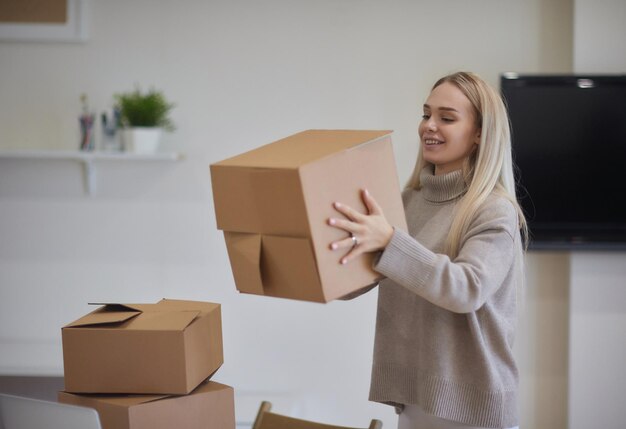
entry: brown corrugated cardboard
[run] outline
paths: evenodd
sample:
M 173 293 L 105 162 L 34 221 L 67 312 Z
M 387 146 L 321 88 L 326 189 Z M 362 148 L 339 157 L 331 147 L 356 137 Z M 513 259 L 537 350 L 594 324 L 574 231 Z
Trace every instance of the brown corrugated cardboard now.
M 380 276 L 371 269 L 373 254 L 366 254 L 344 267 L 339 262 L 342 253 L 328 249 L 330 243 L 347 234 L 326 224 L 329 217 L 342 216 L 331 207 L 333 202 L 338 201 L 350 205 L 365 214 L 366 210 L 361 197 L 361 190 L 366 188 L 380 204 L 389 222 L 395 227 L 406 230 L 406 223 L 391 141 L 390 131 L 328 130 L 310 130 L 296 134 L 210 166 L 217 227 L 223 230 L 236 286 L 240 292 L 318 302 L 327 302 L 346 295 L 377 281 Z
M 190 395 L 180 396 L 154 395 L 116 395 L 58 393 L 58 402 L 93 408 L 98 411 L 103 429 L 235 429 L 234 402 L 234 393 L 232 387 L 214 382 L 208 381 L 198 386 Z
M 221 308 L 219 304 L 195 301 L 163 300 L 155 304 L 108 304 L 66 326 L 62 330 L 65 390 L 69 392 L 86 393 L 187 394 L 218 369 L 223 364 L 223 353 L 221 319 Z

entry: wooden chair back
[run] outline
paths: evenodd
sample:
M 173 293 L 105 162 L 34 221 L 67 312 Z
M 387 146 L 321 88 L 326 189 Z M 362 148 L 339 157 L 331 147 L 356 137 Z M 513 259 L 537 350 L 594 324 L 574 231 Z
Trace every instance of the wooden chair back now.
M 262 401 L 260 408 L 252 428 L 253 429 L 382 429 L 382 422 L 373 418 L 370 424 L 367 428 L 361 427 L 348 427 L 325 424 L 299 419 L 277 414 L 270 412 L 272 404 L 266 401 Z

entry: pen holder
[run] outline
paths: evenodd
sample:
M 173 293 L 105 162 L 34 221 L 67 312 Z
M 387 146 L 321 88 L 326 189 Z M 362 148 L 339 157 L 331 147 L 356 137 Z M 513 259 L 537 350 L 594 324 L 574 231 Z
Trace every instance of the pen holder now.
M 122 146 L 120 138 L 120 133 L 118 132 L 120 121 L 120 114 L 118 109 L 112 109 L 111 115 L 104 111 L 101 115 L 102 137 L 101 150 L 109 152 L 118 152 L 122 150 Z

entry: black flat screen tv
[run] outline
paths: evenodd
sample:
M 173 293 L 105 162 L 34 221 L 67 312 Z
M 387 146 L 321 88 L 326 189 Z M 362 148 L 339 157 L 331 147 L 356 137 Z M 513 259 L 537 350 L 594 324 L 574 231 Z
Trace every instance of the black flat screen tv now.
M 529 222 L 531 249 L 587 249 L 626 250 L 626 75 L 520 75 L 513 73 L 503 73 L 500 80 L 502 93 L 508 108 L 511 125 L 514 162 L 517 167 L 518 197 Z

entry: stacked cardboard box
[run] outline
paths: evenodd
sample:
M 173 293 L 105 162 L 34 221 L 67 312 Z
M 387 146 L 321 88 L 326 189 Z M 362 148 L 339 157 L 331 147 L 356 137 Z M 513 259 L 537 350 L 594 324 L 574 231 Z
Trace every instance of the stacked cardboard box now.
M 65 390 L 57 395 L 60 402 L 92 407 L 98 410 L 104 429 L 162 429 L 175 427 L 187 429 L 224 429 L 235 427 L 234 408 L 234 393 L 231 387 L 211 381 L 211 377 L 223 363 L 221 308 L 219 304 L 193 301 L 163 300 L 155 304 L 107 304 L 62 328 Z
M 346 236 L 345 232 L 328 226 L 327 218 L 341 216 L 331 205 L 337 201 L 347 204 L 363 213 L 367 212 L 362 199 L 361 190 L 366 188 L 382 208 L 387 219 L 394 227 L 406 230 L 406 223 L 391 141 L 390 131 L 347 130 L 308 130 L 211 165 L 210 167 L 217 227 L 223 231 L 236 287 L 239 292 L 317 302 L 327 302 L 355 292 L 379 280 L 380 275 L 372 270 L 373 253 L 366 253 L 347 266 L 341 266 L 339 253 L 329 250 L 330 243 Z

